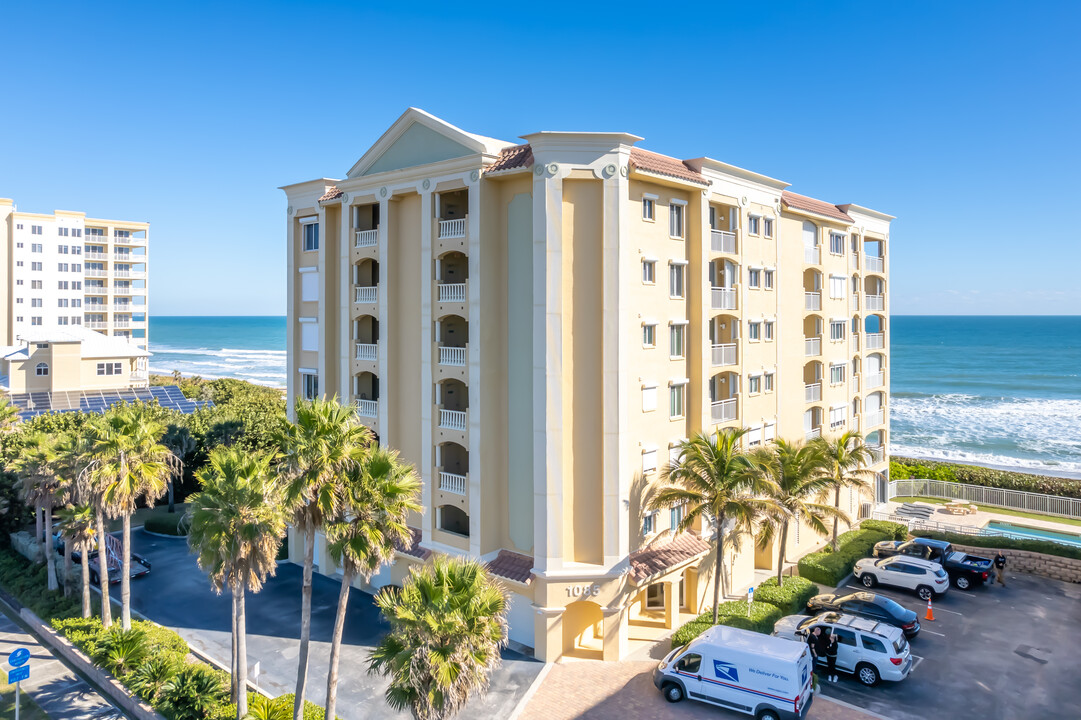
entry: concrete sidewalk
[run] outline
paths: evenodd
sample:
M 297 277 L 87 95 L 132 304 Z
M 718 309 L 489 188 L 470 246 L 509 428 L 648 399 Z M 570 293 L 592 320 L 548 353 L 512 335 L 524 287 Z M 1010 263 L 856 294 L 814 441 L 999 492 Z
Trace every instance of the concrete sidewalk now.
M 31 652 L 29 664 L 31 670 L 30 679 L 21 683 L 21 690 L 28 693 L 42 710 L 53 720 L 120 720 L 126 717 L 122 712 L 107 701 L 93 688 L 37 642 L 35 638 L 5 614 L 0 614 L 0 658 L 6 662 L 7 655 L 18 647 L 25 647 Z

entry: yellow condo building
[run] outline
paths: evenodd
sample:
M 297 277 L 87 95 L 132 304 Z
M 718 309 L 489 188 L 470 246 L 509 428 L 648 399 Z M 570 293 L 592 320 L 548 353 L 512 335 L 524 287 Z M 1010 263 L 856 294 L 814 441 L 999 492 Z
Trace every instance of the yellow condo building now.
M 414 540 L 367 588 L 401 583 L 411 565 L 438 551 L 481 557 L 511 591 L 510 639 L 547 661 L 570 655 L 615 660 L 704 610 L 711 599 L 713 556 L 709 538 L 694 532 L 671 536 L 681 511 L 645 514 L 642 499 L 683 438 L 725 427 L 749 428 L 748 444 L 860 430 L 880 452 L 874 469 L 884 478 L 888 423 L 888 247 L 891 216 L 856 205 L 836 205 L 789 192 L 783 182 L 706 157 L 682 161 L 638 148 L 641 138 L 625 133 L 537 132 L 516 144 L 468 133 L 417 109 L 408 109 L 342 178 L 287 185 L 288 398 L 336 395 L 347 400 L 382 442 L 399 449 L 424 478 L 423 515 L 414 518 Z M 747 589 L 757 572 L 775 569 L 777 547 L 757 551 L 750 540 L 729 564 L 729 588 Z M 820 546 L 825 540 L 803 526 L 789 533 L 789 560 Z M 320 573 L 336 574 L 321 537 L 314 551 Z M 861 497 L 842 495 L 842 510 L 858 516 Z M 303 558 L 302 537 L 292 535 L 290 554 Z

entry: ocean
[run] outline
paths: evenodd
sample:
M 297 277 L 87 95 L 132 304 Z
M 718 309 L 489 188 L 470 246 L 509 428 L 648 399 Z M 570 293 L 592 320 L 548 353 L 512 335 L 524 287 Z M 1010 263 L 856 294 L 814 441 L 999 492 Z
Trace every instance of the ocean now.
M 898 454 L 1081 477 L 1081 317 L 970 317 L 893 316 L 891 335 L 891 450 Z M 286 378 L 285 317 L 180 317 L 150 316 L 151 371 L 166 374 L 176 370 L 205 377 L 234 377 L 265 385 L 284 388 Z

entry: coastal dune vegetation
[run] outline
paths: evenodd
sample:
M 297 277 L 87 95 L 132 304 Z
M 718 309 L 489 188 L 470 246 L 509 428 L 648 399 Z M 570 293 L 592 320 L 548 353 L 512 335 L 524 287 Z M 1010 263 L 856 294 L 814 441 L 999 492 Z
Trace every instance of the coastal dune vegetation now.
M 889 476 L 891 480 L 918 479 L 936 480 L 1075 498 L 1081 498 L 1081 480 L 1020 472 L 970 465 L 892 456 Z

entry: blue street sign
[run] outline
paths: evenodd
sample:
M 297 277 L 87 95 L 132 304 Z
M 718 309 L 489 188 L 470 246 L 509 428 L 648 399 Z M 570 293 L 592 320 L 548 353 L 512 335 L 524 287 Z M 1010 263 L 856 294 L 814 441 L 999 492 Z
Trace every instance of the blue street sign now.
M 8 672 L 8 684 L 12 684 L 29 678 L 30 670 L 29 666 L 24 665 L 13 669 Z
M 18 648 L 8 655 L 8 662 L 11 667 L 18 667 L 26 664 L 30 657 L 30 653 L 28 649 L 24 648 Z

